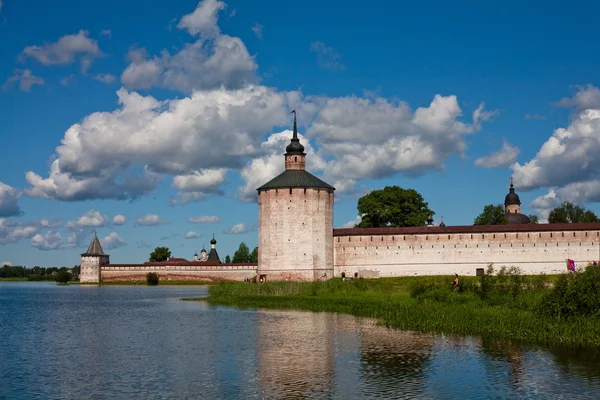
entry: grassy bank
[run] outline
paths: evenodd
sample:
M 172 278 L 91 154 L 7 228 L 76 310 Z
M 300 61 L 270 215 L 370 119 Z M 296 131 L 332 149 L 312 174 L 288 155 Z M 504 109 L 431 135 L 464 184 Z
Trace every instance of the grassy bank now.
M 308 283 L 276 282 L 261 284 L 231 284 L 214 286 L 209 289 L 209 297 L 205 300 L 216 305 L 307 310 L 317 312 L 336 312 L 377 319 L 382 324 L 389 327 L 411 330 L 440 332 L 501 338 L 548 345 L 559 345 L 589 347 L 600 347 L 600 311 L 583 312 L 580 305 L 551 304 L 553 297 L 571 300 L 556 291 L 562 288 L 562 278 L 530 277 L 504 271 L 497 275 L 490 271 L 482 278 L 463 278 L 460 293 L 453 293 L 450 289 L 451 277 L 425 277 L 385 278 L 374 280 L 346 280 L 336 279 L 324 282 Z

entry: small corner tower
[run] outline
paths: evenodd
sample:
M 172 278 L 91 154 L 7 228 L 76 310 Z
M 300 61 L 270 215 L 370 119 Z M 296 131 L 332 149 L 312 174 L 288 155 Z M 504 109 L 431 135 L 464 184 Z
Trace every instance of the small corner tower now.
M 80 271 L 80 282 L 85 283 L 97 283 L 101 282 L 101 269 L 102 265 L 109 264 L 109 255 L 104 253 L 104 252 L 95 232 L 94 236 L 86 252 L 81 254 Z
M 504 204 L 505 206 L 505 214 L 520 214 L 520 206 L 521 204 L 519 196 L 515 192 L 513 180 L 511 176 L 510 182 L 510 186 L 509 193 L 506 195 Z
M 258 275 L 266 275 L 267 280 L 283 280 L 312 281 L 333 278 L 333 220 L 334 188 L 305 170 L 305 159 L 304 146 L 300 143 L 297 132 L 296 113 L 294 109 L 293 135 L 284 155 L 285 161 L 285 171 L 262 186 L 258 188 L 259 226 L 258 232 L 259 240 Z

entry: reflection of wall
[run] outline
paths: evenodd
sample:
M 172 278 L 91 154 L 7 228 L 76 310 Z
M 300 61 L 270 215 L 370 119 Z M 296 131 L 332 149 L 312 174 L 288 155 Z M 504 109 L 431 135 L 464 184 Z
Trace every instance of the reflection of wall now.
M 152 263 L 131 265 L 117 264 L 102 265 L 102 281 L 106 282 L 113 281 L 121 281 L 146 280 L 146 276 L 148 272 L 156 272 L 161 280 L 194 280 L 217 281 L 242 281 L 247 278 L 253 278 L 256 274 L 256 264 L 240 265 L 242 264 L 220 264 L 212 266 L 205 266 L 206 263 L 196 262 L 188 262 L 183 265 L 152 265 Z
M 335 375 L 334 344 L 334 336 L 332 332 L 334 321 L 331 314 L 320 313 L 261 311 L 258 316 L 257 347 L 259 364 L 258 369 L 258 378 L 261 389 L 261 397 L 274 398 L 310 398 L 328 392 L 332 389 Z

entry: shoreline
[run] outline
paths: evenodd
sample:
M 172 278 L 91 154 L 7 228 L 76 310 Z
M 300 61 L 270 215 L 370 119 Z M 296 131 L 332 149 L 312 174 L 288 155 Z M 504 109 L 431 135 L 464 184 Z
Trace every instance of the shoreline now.
M 450 289 L 449 277 L 407 277 L 403 278 L 382 278 L 374 280 L 349 280 L 335 279 L 324 282 L 306 283 L 284 282 L 271 282 L 260 284 L 230 284 L 210 287 L 208 297 L 188 300 L 204 301 L 213 305 L 231 306 L 244 309 L 264 308 L 341 313 L 377 319 L 377 323 L 395 329 L 507 339 L 538 345 L 594 348 L 600 350 L 600 318 L 596 316 L 577 316 L 561 319 L 540 314 L 539 308 L 543 297 L 552 291 L 547 278 L 538 291 L 524 292 L 517 297 L 509 293 L 492 293 L 485 302 L 469 290 L 454 294 Z M 476 287 L 479 278 L 467 277 L 462 280 L 464 287 Z M 431 285 L 419 295 L 419 285 Z M 520 276 L 523 280 L 536 278 Z

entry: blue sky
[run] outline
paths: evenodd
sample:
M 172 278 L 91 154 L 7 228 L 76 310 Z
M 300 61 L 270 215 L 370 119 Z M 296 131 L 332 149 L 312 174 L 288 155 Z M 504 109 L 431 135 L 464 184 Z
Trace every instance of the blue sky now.
M 370 190 L 394 184 L 418 190 L 447 225 L 468 225 L 486 204 L 502 202 L 512 174 L 523 204 L 523 213 L 536 213 L 542 218 L 563 199 L 597 210 L 600 197 L 600 168 L 593 163 L 600 148 L 600 54 L 596 50 L 595 16 L 600 10 L 597 2 L 385 2 L 369 4 L 349 1 L 200 1 L 62 1 L 61 6 L 36 0 L 2 0 L 0 8 L 0 143 L 5 150 L 0 179 L 0 262 L 31 266 L 77 265 L 95 230 L 115 262 L 143 262 L 154 246 L 167 245 L 176 256 L 190 258 L 216 235 L 220 257 L 233 253 L 242 240 L 252 248 L 257 245 L 255 189 L 283 169 L 283 151 L 290 135 L 291 109 L 297 109 L 302 142 L 309 149 L 307 169 L 337 187 L 334 223 L 339 228 L 356 219 L 356 199 Z

